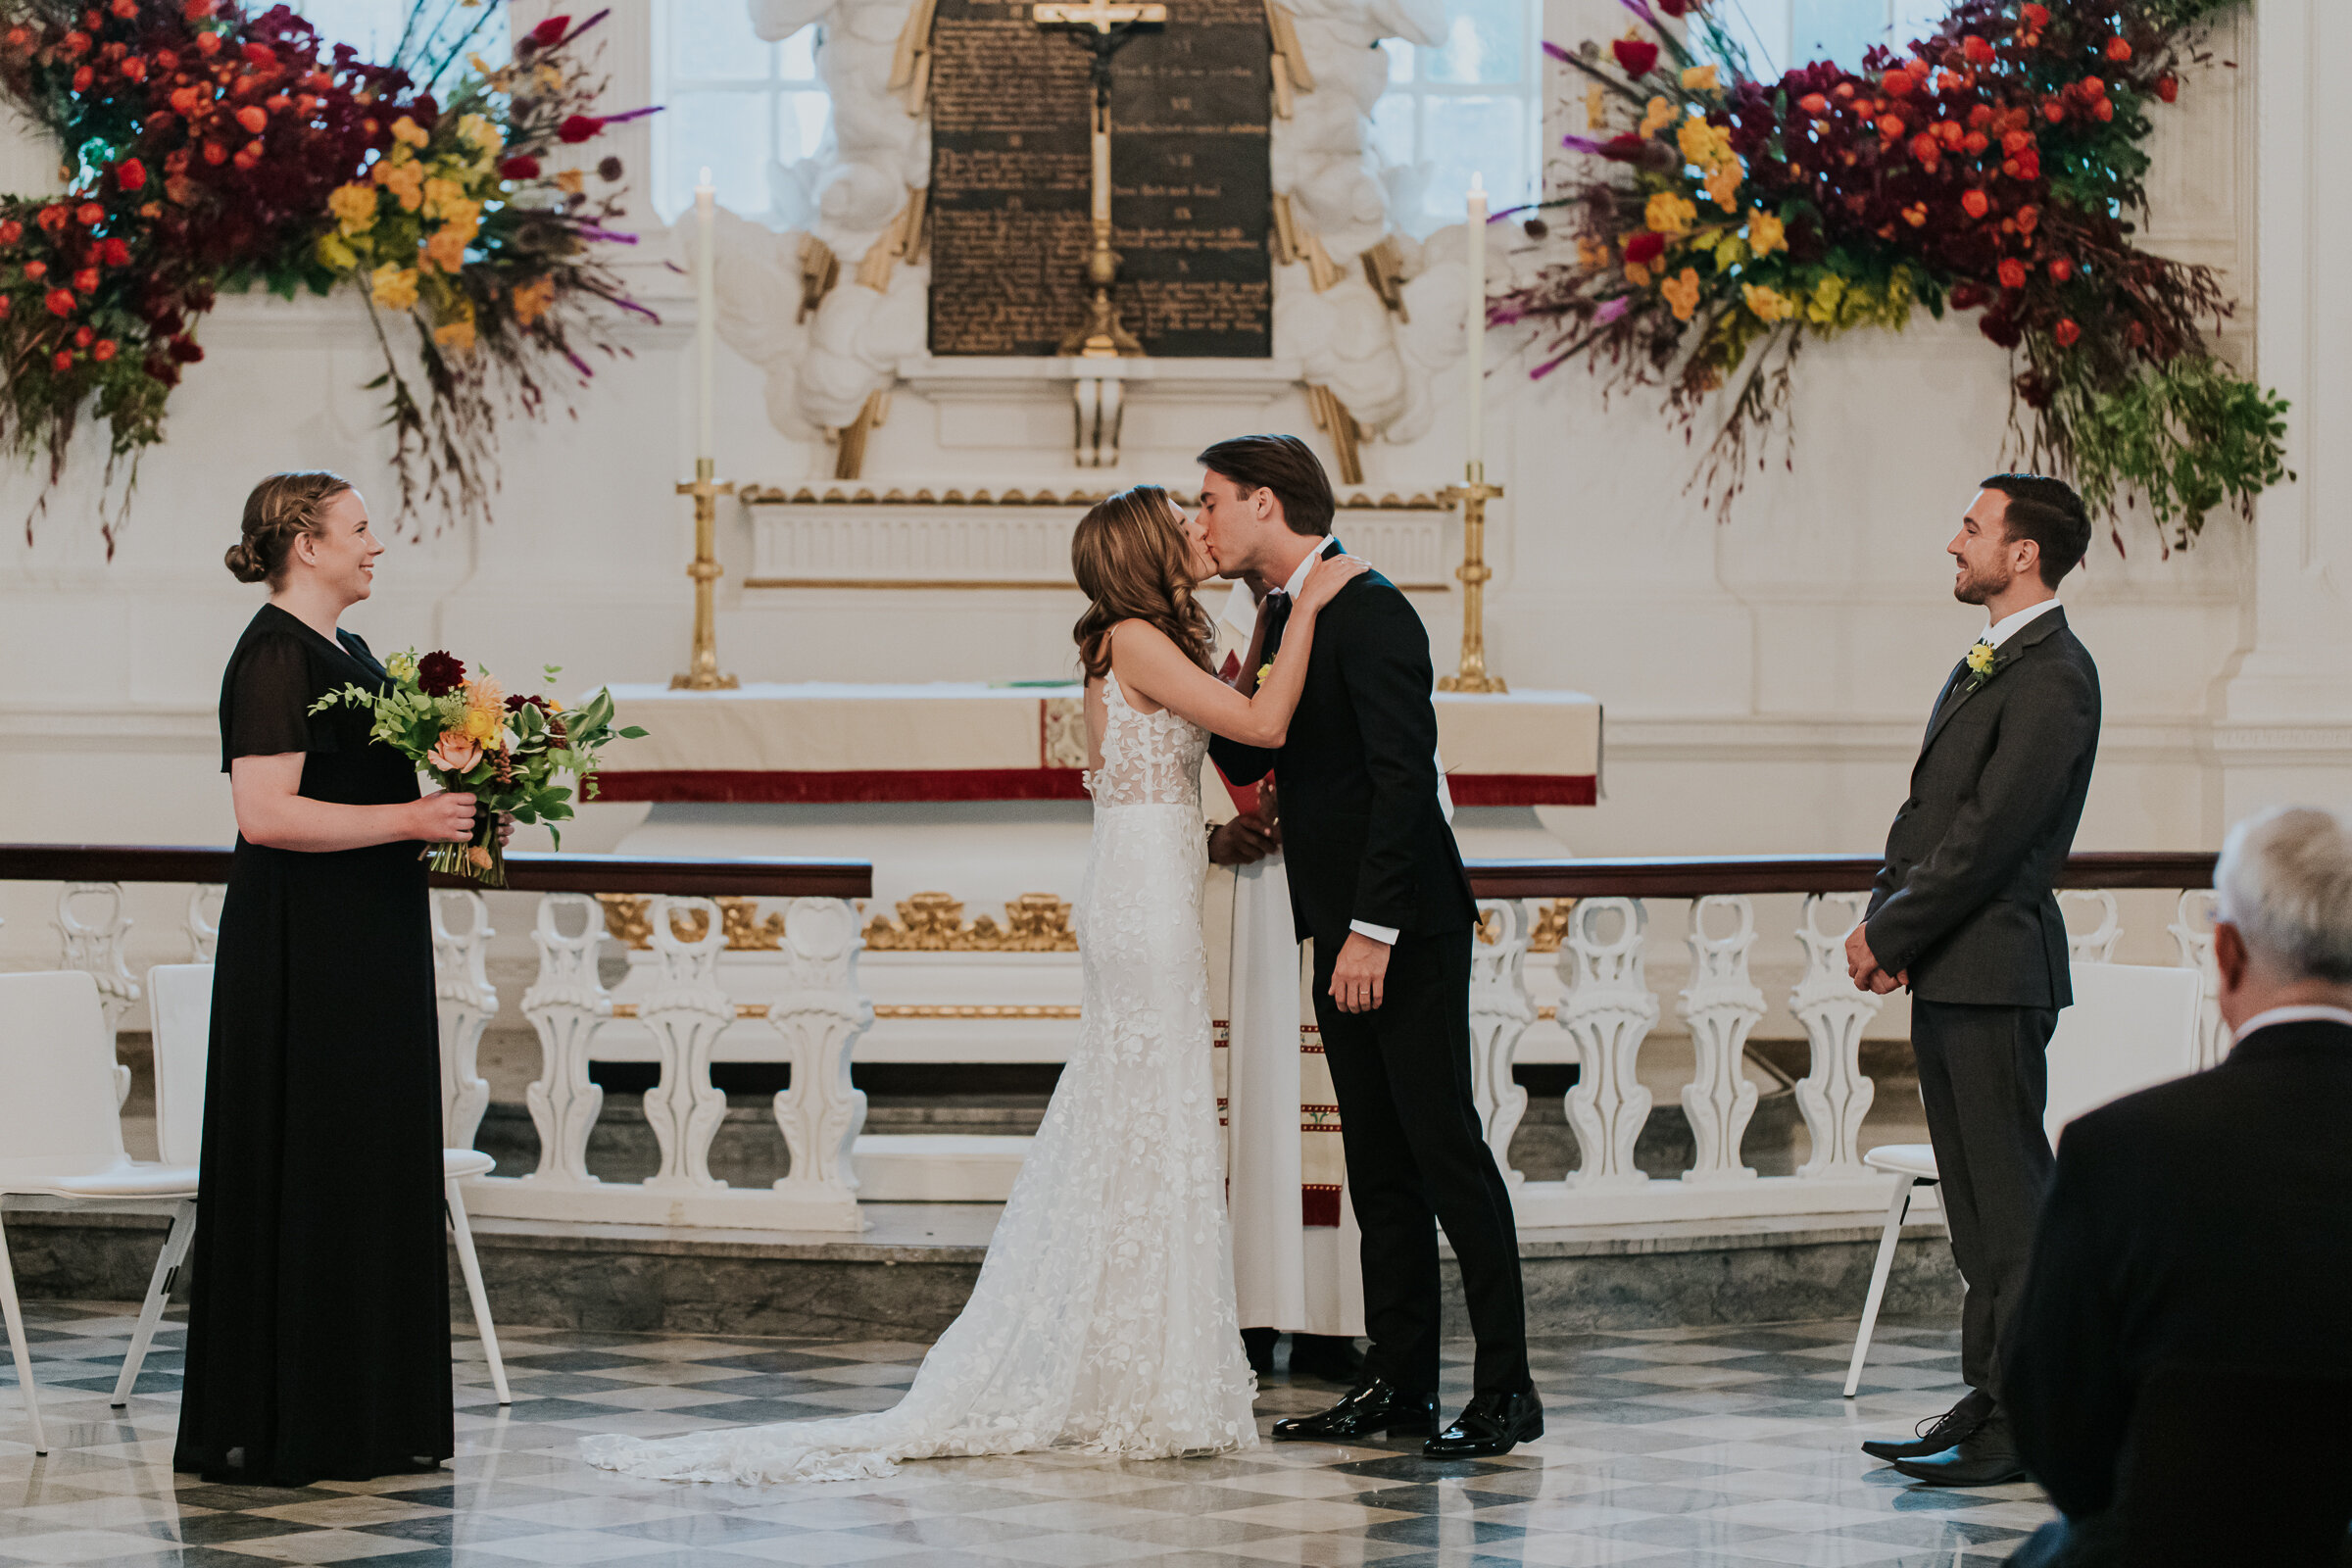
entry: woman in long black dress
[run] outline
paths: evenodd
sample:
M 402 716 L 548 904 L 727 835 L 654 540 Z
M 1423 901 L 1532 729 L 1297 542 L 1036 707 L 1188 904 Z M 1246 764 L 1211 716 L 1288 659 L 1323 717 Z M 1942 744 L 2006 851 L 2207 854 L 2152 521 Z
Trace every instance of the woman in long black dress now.
M 378 543 L 360 494 L 331 472 L 274 474 L 252 492 L 227 566 L 243 582 L 269 581 L 272 594 L 243 633 L 224 673 L 220 725 L 240 833 L 220 928 L 182 1409 L 174 1467 L 215 1481 L 285 1487 L 432 1469 L 454 1452 L 438 1051 L 425 873 L 418 841 L 462 842 L 475 819 L 470 795 L 420 796 L 414 763 L 369 737 L 370 717 L 343 706 L 313 715 L 311 704 L 330 690 L 389 678 L 362 638 L 335 625 L 345 608 L 369 596 Z

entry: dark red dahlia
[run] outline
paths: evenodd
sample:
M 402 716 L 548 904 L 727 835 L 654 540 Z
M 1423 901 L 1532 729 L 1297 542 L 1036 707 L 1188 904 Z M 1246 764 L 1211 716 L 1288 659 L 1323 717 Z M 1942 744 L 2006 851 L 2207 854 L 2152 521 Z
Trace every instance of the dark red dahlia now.
M 462 661 L 445 652 L 437 651 L 423 656 L 418 664 L 418 685 L 427 696 L 441 696 L 459 689 L 465 683 L 466 667 Z

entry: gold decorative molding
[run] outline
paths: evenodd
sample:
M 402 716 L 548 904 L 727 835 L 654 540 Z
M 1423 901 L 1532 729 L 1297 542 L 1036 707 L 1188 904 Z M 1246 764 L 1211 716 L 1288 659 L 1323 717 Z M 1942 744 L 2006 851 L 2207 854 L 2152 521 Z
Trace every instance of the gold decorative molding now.
M 1089 506 L 1105 498 L 1107 491 L 1039 489 L 1029 493 L 1014 487 L 999 492 L 980 487 L 968 492 L 955 487 L 936 493 L 925 487 L 910 494 L 895 488 L 879 495 L 867 487 L 849 492 L 831 487 L 820 493 L 805 486 L 795 489 L 750 485 L 738 492 L 744 506 L 865 505 L 1013 506 Z M 1407 496 L 1389 491 L 1376 498 L 1361 491 L 1335 500 L 1338 511 L 1451 511 L 1443 494 L 1415 492 Z M 1171 485 L 1171 494 L 1188 495 L 1190 485 Z
M 1294 94 L 1313 91 L 1315 84 L 1297 34 L 1294 15 L 1277 0 L 1265 0 L 1264 7 L 1268 23 L 1271 51 L 1273 104 L 1275 115 L 1286 120 L 1294 118 Z
M 1272 197 L 1273 233 L 1277 261 L 1287 266 L 1302 262 L 1308 267 L 1311 286 L 1318 292 L 1326 291 L 1345 278 L 1346 272 L 1331 257 L 1316 234 L 1297 220 L 1288 194 L 1277 192 Z
M 1043 762 L 1047 767 L 1087 768 L 1090 759 L 1083 697 L 1050 696 L 1043 701 Z
M 1540 953 L 1559 952 L 1569 929 L 1570 918 L 1577 901 L 1571 898 L 1555 898 L 1539 910 L 1529 941 L 1529 951 Z
M 1331 436 L 1343 483 L 1361 483 L 1364 479 L 1359 443 L 1369 439 L 1373 432 L 1358 421 L 1329 387 L 1308 382 L 1305 387 L 1314 423 Z
M 763 1019 L 769 1015 L 771 1008 L 769 1004 L 738 1004 L 733 1007 L 737 1019 Z M 612 1004 L 610 1016 L 614 1019 L 636 1019 L 642 1016 L 641 1005 L 635 1003 L 616 1002 Z
M 876 1004 L 873 1009 L 876 1020 L 1053 1019 L 1057 1020 L 1076 1020 L 1082 1015 L 1078 1004 Z
M 785 917 L 779 912 L 760 918 L 756 898 L 723 895 L 714 901 L 720 907 L 726 951 L 779 951 L 786 931 Z M 603 906 L 608 934 L 635 950 L 652 949 L 652 897 L 623 894 L 597 894 L 597 901 Z M 708 917 L 700 910 L 679 909 L 672 912 L 672 930 L 683 942 L 700 942 L 708 932 Z
M 846 579 L 823 577 L 756 577 L 744 579 L 744 588 L 780 589 L 804 589 L 962 591 L 993 590 L 1078 591 L 1074 580 L 876 579 Z M 1425 585 L 1442 591 L 1446 584 Z
M 891 271 L 898 261 L 918 262 L 925 242 L 927 208 L 927 188 L 908 186 L 906 202 L 865 253 L 858 266 L 855 281 L 877 292 L 886 292 Z
M 1079 944 L 1070 923 L 1070 904 L 1047 893 L 1025 893 L 1006 905 L 1004 925 L 988 914 L 969 924 L 963 920 L 963 903 L 943 892 L 921 892 L 898 904 L 898 919 L 877 913 L 862 932 L 867 950 L 881 952 L 1076 952 Z
M 1361 255 L 1360 262 L 1369 284 L 1387 309 L 1401 322 L 1409 322 L 1410 318 L 1403 296 L 1402 257 L 1394 235 L 1388 235 Z
M 840 270 L 839 259 L 828 245 L 812 233 L 803 233 L 800 240 L 798 258 L 801 272 L 802 292 L 796 321 L 805 322 L 838 281 Z
M 894 51 L 891 74 L 886 84 L 889 91 L 899 94 L 907 116 L 918 119 L 926 107 L 933 63 L 931 40 L 936 0 L 917 0 L 910 8 Z
M 868 435 L 886 421 L 889 409 L 890 395 L 888 390 L 877 390 L 869 394 L 857 417 L 850 425 L 830 433 L 837 443 L 835 478 L 845 480 L 860 478 Z

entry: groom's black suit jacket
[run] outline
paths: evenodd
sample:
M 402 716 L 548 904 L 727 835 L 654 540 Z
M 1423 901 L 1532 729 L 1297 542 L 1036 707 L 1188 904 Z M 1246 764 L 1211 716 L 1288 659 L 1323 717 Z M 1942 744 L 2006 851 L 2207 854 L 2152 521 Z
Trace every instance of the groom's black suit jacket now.
M 1324 953 L 1336 953 L 1353 919 L 1423 935 L 1460 930 L 1476 922 L 1476 910 L 1456 843 L 1439 803 L 1432 665 L 1426 629 L 1400 590 L 1375 571 L 1348 582 L 1317 617 L 1303 694 L 1279 751 L 1211 738 L 1211 757 L 1230 782 L 1247 785 L 1274 772 L 1281 802 L 1283 846 L 1297 932 Z
M 1933 713 L 1911 780 L 1911 794 L 1892 823 L 1866 919 L 1870 952 L 1888 974 L 1909 970 L 1912 994 L 1929 1002 L 2056 1008 L 2072 1004 L 2067 934 L 2053 891 L 2083 809 L 2097 747 L 2101 713 L 2098 670 L 2067 623 L 2064 609 L 2052 609 L 2018 630 L 2002 648 L 1993 673 L 1972 689 L 1965 665 L 1955 668 Z

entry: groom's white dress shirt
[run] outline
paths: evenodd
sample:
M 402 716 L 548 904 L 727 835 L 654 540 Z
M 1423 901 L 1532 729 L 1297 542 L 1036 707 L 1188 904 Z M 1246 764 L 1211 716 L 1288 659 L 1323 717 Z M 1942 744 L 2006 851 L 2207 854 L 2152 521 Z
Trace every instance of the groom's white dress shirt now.
M 1317 561 L 1323 558 L 1320 546 L 1300 562 L 1281 590 L 1295 605 L 1299 592 Z M 1350 929 L 1385 945 L 1394 947 L 1401 930 L 1362 920 L 1350 920 Z M 1454 808 L 1446 782 L 1441 755 L 1437 759 L 1438 796 L 1445 818 L 1450 825 Z M 1237 583 L 1235 592 L 1246 594 L 1249 590 L 1247 583 Z M 1230 607 L 1226 618 L 1234 618 Z
M 2061 601 L 2052 597 L 2010 614 L 1991 624 L 1981 638 L 1997 650 L 2036 617 L 2060 608 Z

